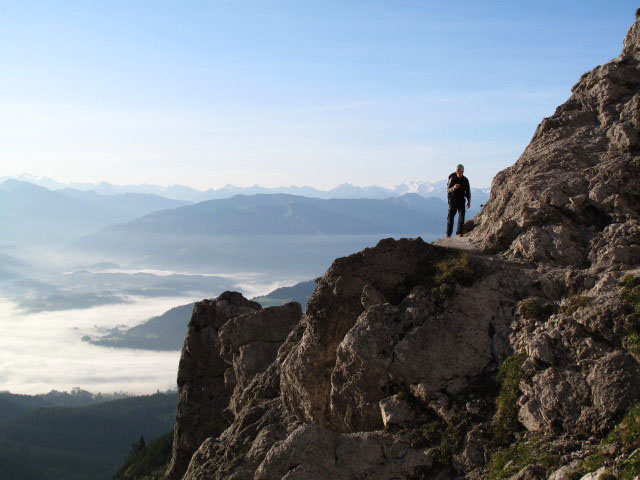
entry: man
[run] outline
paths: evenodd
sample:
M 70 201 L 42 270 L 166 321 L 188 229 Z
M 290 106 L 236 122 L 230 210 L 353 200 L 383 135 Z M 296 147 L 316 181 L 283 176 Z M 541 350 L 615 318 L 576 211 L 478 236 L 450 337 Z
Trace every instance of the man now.
M 447 184 L 448 200 L 449 205 L 448 210 L 446 236 L 450 237 L 452 233 L 454 218 L 458 212 L 457 236 L 463 237 L 463 227 L 465 215 L 465 196 L 467 200 L 466 208 L 470 208 L 471 193 L 468 179 L 463 175 L 464 169 L 463 165 L 459 164 L 456 167 L 456 171 L 449 176 Z

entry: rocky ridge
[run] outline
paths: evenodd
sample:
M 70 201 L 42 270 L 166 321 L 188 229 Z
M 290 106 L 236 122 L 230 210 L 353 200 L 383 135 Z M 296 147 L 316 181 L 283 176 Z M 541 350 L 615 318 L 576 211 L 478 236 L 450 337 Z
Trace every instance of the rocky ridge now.
M 460 250 L 425 243 L 421 239 L 383 240 L 375 247 L 335 261 L 318 283 L 304 313 L 296 303 L 266 309 L 232 292 L 196 304 L 184 343 L 178 378 L 180 396 L 169 479 L 386 479 L 509 478 L 520 479 L 632 478 L 640 473 L 640 461 L 634 460 L 640 435 L 633 425 L 640 422 L 640 373 L 637 360 L 640 350 L 640 107 L 640 21 L 629 29 L 621 56 L 583 76 L 573 89 L 573 96 L 539 127 L 520 160 L 494 178 L 490 201 L 472 223 L 469 241 L 479 250 Z
M 489 202 L 468 226 L 473 229 L 471 237 L 484 252 L 533 263 L 541 262 L 587 268 L 597 271 L 628 268 L 640 262 L 640 164 L 637 159 L 640 151 L 640 28 L 637 20 L 627 33 L 622 52 L 617 58 L 584 74 L 572 89 L 572 96 L 538 126 L 531 142 L 514 165 L 498 173 L 493 179 Z

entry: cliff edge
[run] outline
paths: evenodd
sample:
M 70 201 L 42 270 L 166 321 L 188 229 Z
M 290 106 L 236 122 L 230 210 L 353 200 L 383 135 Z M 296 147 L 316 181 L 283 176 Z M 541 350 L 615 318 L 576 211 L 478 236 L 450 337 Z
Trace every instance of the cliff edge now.
M 640 346 L 640 21 L 629 29 L 621 56 L 581 77 L 568 101 L 542 122 L 520 160 L 494 178 L 489 202 L 468 226 L 474 249 L 460 250 L 425 243 L 421 239 L 381 240 L 378 245 L 335 261 L 318 283 L 304 314 L 297 303 L 264 309 L 233 291 L 196 304 L 186 336 L 178 373 L 179 401 L 169 479 L 211 479 L 258 480 L 511 478 L 518 479 L 630 478 L 640 473 L 635 447 L 640 443 L 640 373 L 637 360 Z

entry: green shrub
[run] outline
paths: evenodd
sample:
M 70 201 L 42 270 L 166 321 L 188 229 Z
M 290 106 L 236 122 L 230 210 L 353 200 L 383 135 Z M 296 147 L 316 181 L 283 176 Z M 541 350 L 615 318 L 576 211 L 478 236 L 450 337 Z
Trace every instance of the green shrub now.
M 621 464 L 619 472 L 616 478 L 620 480 L 631 480 L 637 477 L 640 473 L 640 455 L 634 455 L 626 460 Z
M 444 430 L 446 426 L 446 423 L 438 418 L 436 418 L 428 421 L 420 427 L 412 432 L 411 441 L 413 448 L 424 448 L 437 445 L 440 441 Z
M 432 288 L 431 292 L 434 302 L 439 309 L 441 309 L 451 304 L 453 298 L 455 293 L 455 286 L 450 284 L 443 284 Z
M 620 279 L 619 284 L 620 287 L 631 290 L 635 287 L 640 285 L 640 278 L 634 276 L 630 274 L 626 274 Z
M 592 472 L 597 470 L 603 466 L 606 458 L 602 453 L 598 452 L 589 456 L 585 459 L 580 472 L 579 476 L 583 476 L 587 473 Z
M 521 316 L 526 319 L 543 320 L 547 318 L 555 312 L 555 307 L 552 305 L 542 303 L 535 299 L 531 298 L 527 298 L 519 302 Z
M 630 451 L 640 447 L 640 402 L 628 410 L 621 422 L 612 430 L 603 442 L 605 444 L 617 443 L 621 444 L 624 449 L 628 449 Z
M 640 315 L 636 314 L 631 314 L 625 321 L 625 339 L 626 347 L 630 353 L 636 355 L 640 355 Z
M 452 456 L 461 449 L 464 437 L 471 424 L 468 415 L 462 413 L 454 416 L 450 422 L 446 422 L 432 412 L 431 418 L 420 427 L 412 432 L 411 439 L 412 446 L 415 448 L 427 448 L 431 447 L 431 454 L 436 465 L 442 467 L 450 467 L 452 464 Z
M 619 478 L 618 476 L 608 473 L 604 472 L 606 473 L 602 473 L 599 477 L 599 480 L 618 480 Z

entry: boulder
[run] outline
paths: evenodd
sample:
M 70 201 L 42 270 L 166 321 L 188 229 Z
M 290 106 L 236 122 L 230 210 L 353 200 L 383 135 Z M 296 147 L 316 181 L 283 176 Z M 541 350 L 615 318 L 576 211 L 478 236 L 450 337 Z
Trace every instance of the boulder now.
M 382 421 L 385 428 L 395 425 L 404 425 L 416 419 L 416 414 L 409 404 L 398 395 L 394 395 L 380 400 L 379 404 L 382 417 Z

